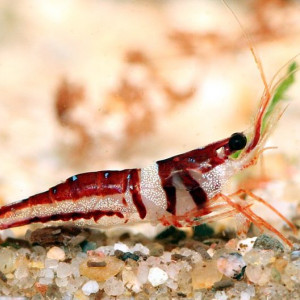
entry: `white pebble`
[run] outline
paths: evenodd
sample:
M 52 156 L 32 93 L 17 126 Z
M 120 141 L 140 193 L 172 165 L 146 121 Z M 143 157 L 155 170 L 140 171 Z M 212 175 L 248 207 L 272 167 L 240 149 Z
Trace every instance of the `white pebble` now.
M 148 278 L 149 267 L 147 263 L 142 261 L 139 265 L 137 272 L 137 279 L 140 284 L 141 285 L 142 285 L 146 283 Z
M 16 279 L 20 279 L 25 278 L 29 276 L 29 271 L 26 265 L 20 265 L 15 271 L 14 276 L 15 274 Z
M 104 290 L 106 294 L 113 296 L 118 296 L 123 294 L 125 289 L 124 290 L 124 285 L 122 281 L 115 278 L 116 277 L 110 277 L 104 284 Z
M 255 290 L 254 286 L 250 285 L 248 285 L 248 286 L 245 290 L 241 292 L 241 295 L 240 300 L 249 300 L 253 297 L 255 296 Z
M 198 290 L 197 292 L 197 289 L 194 293 L 194 300 L 202 300 L 203 299 L 202 294 L 202 292 Z
M 164 271 L 161 269 L 157 267 L 153 267 L 149 269 L 148 279 L 150 283 L 151 283 L 153 287 L 155 287 L 164 283 L 168 280 L 168 274 Z
M 178 287 L 178 283 L 173 281 L 173 280 L 169 278 L 166 283 L 166 286 L 173 290 L 176 290 Z
M 93 280 L 89 280 L 89 281 L 85 283 L 82 287 L 82 290 L 85 295 L 88 296 L 91 294 L 96 293 L 99 291 L 99 283 L 98 285 L 97 281 Z
M 232 253 L 228 254 L 226 253 L 217 259 L 217 267 L 220 273 L 221 273 L 229 277 L 236 279 L 243 275 L 244 269 L 245 271 L 246 264 L 242 256 L 238 253 Z
M 250 294 L 244 291 L 242 291 L 240 296 L 240 300 L 250 300 L 251 298 Z
M 70 264 L 62 262 L 61 261 L 58 265 L 56 272 L 57 272 L 57 277 L 62 278 L 64 278 L 70 276 L 72 273 L 72 268 Z
M 50 259 L 46 258 L 45 263 L 45 268 L 46 268 L 55 269 L 53 270 L 57 269 L 58 265 L 58 260 Z
M 131 247 L 131 252 L 134 253 L 136 251 L 138 251 L 145 255 L 149 255 L 150 251 L 149 249 L 140 243 L 137 243 L 132 249 Z
M 251 237 L 253 238 L 249 238 L 242 240 L 240 240 L 237 245 L 236 249 L 243 255 L 251 250 L 252 250 L 254 244 L 257 238 L 258 237 Z
M 69 283 L 67 278 L 55 278 L 55 282 L 58 287 L 66 287 L 68 284 Z
M 254 283 L 258 285 L 262 286 L 266 284 L 270 281 L 271 275 L 272 270 L 271 267 L 265 267 L 263 268 L 259 265 L 248 265 L 246 269 L 246 275 L 248 279 L 249 280 Z
M 255 248 L 248 252 L 244 255 L 244 259 L 247 264 L 260 265 L 266 266 L 271 263 L 275 261 L 275 254 L 273 250 L 261 250 Z
M 161 261 L 166 264 L 170 262 L 171 262 L 172 258 L 172 253 L 167 251 L 163 253 L 162 256 L 160 256 Z
M 69 291 L 67 294 L 66 292 L 63 296 L 62 294 L 62 300 L 73 300 L 73 297 L 71 293 L 70 295 Z
M 130 252 L 130 250 L 127 245 L 121 242 L 116 243 L 114 246 L 114 250 L 116 250 L 114 251 L 119 250 L 123 252 Z
M 3 286 L 1 290 L 1 291 L 4 295 L 8 296 L 12 294 L 11 288 L 4 286 Z M 9 296 L 8 299 L 10 298 Z
M 122 280 L 125 286 L 129 289 L 130 289 L 136 293 L 138 293 L 141 291 L 140 284 L 134 271 L 133 270 L 124 268 L 122 272 Z
M 50 248 L 47 253 L 47 258 L 52 259 L 54 259 L 60 261 L 64 261 L 66 256 L 65 257 L 65 253 L 64 250 L 58 247 L 54 246 L 55 247 Z
M 41 269 L 39 276 L 41 277 L 50 278 L 54 278 L 54 271 L 52 269 L 48 268 L 46 269 Z
M 25 256 L 23 257 L 30 255 L 31 255 L 31 251 L 27 248 L 21 248 L 19 249 L 18 249 L 16 253 L 18 257 L 19 256 Z
M 211 248 L 210 247 L 207 251 L 207 253 L 211 256 L 209 257 L 213 257 L 216 251 L 215 249 Z
M 0 271 L 5 274 L 12 272 L 15 268 L 15 264 L 16 256 L 14 251 L 10 249 L 5 247 L 4 249 L 4 247 L 0 249 Z
M 68 292 L 69 292 L 73 294 L 81 287 L 82 287 L 86 280 L 83 277 L 74 279 L 71 277 L 70 279 L 69 277 L 68 286 L 67 285 Z M 75 300 L 75 298 L 73 299 Z
M 215 294 L 215 299 L 218 300 L 227 300 L 228 298 L 228 297 L 225 293 L 224 291 L 217 291 Z
M 99 248 L 95 249 L 95 252 L 100 253 L 106 254 L 104 255 L 106 256 L 110 256 L 114 254 L 114 248 L 111 246 L 100 246 L 102 247 L 97 247 Z
M 52 284 L 53 280 L 52 278 L 40 278 L 39 281 L 40 284 L 44 285 L 48 285 Z
M 166 271 L 169 277 L 170 278 L 177 281 L 177 278 L 179 273 L 182 268 L 182 264 L 178 262 L 179 263 L 173 264 L 175 263 L 172 263 L 168 265 L 167 264 L 167 268 Z
M 72 273 L 75 278 L 80 277 L 79 264 L 80 264 L 79 261 L 73 260 L 71 264 Z

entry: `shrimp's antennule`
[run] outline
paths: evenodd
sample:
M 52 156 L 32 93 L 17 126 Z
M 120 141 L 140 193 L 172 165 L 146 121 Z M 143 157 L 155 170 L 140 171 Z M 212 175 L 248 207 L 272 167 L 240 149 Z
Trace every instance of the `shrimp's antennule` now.
M 256 64 L 260 73 L 261 78 L 263 82 L 265 89 L 265 91 L 266 95 L 270 95 L 269 91 L 269 87 L 267 83 L 266 77 L 263 68 L 262 63 L 258 55 L 256 50 L 250 37 L 245 30 L 239 19 L 233 10 L 227 3 L 225 0 L 222 0 L 223 3 L 231 13 L 239 25 L 242 32 L 246 40 Z
M 222 0 L 223 3 L 231 13 L 239 25 L 244 36 L 246 40 L 252 55 L 259 71 L 264 87 L 264 91 L 262 96 L 262 100 L 256 117 L 255 124 L 255 129 L 253 138 L 250 144 L 247 148 L 246 152 L 250 153 L 249 152 L 254 149 L 259 142 L 261 137 L 261 130 L 263 121 L 263 117 L 272 98 L 270 92 L 270 88 L 267 82 L 265 74 L 262 63 L 250 37 L 245 30 L 239 19 L 235 13 L 225 0 Z

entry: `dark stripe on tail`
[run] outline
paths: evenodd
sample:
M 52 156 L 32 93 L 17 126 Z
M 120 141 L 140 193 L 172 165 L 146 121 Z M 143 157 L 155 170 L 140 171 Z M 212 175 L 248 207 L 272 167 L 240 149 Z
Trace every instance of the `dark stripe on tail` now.
M 29 224 L 34 223 L 45 223 L 51 221 L 75 221 L 81 219 L 85 219 L 87 220 L 92 219 L 96 222 L 101 218 L 105 216 L 111 217 L 112 216 L 116 216 L 120 218 L 124 218 L 124 216 L 121 212 L 115 211 L 101 211 L 97 210 L 99 211 L 93 211 L 85 213 L 77 213 L 79 212 L 74 213 L 56 214 L 48 216 L 38 217 L 34 217 L 24 220 L 14 222 L 10 224 L 0 224 L 0 230 Z

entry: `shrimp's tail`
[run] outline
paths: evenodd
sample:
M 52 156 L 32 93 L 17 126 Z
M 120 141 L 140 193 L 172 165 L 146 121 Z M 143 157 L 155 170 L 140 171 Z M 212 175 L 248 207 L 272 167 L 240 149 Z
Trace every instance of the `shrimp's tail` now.
M 0 228 L 1 230 L 5 229 L 19 226 L 26 225 L 33 222 L 42 222 L 46 212 L 45 208 L 42 209 L 43 204 L 46 203 L 49 198 L 48 195 L 48 191 L 43 193 L 39 194 L 14 203 L 3 206 L 0 209 Z M 40 206 L 40 212 L 36 209 Z
M 82 221 L 85 220 L 91 225 L 98 226 L 98 221 L 103 217 L 108 217 L 112 219 L 114 217 L 124 224 L 124 215 L 119 210 L 103 209 L 96 209 L 94 210 L 86 209 L 84 203 L 77 203 L 71 200 L 63 200 L 59 202 L 54 201 L 51 204 L 50 191 L 47 191 L 14 203 L 0 207 L 0 230 L 26 225 L 33 223 L 43 223 L 52 222 L 59 223 L 72 221 L 81 226 Z

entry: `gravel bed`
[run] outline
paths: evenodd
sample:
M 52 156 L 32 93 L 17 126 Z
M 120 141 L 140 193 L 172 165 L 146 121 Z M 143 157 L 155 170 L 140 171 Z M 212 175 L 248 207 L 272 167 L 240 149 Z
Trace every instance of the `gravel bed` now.
M 179 230 L 172 227 L 168 228 L 151 240 L 140 234 L 124 233 L 110 237 L 97 230 L 68 227 L 47 227 L 27 232 L 25 239 L 8 238 L 0 244 L 0 299 L 46 299 L 220 299 L 279 299 L 300 299 L 300 241 L 296 237 L 292 238 L 294 249 L 288 249 L 278 240 L 265 234 L 240 241 L 229 236 L 233 234 L 216 234 L 210 226 L 203 225 L 188 231 Z

